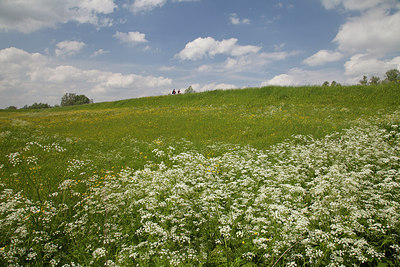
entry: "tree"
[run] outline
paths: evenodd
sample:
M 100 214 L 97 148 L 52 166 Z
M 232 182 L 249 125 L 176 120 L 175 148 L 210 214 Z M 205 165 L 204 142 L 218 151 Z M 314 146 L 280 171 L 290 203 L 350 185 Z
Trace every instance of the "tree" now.
M 24 105 L 23 109 L 42 109 L 51 108 L 51 105 L 50 105 L 46 103 L 38 103 L 36 102 L 30 106 L 26 105 Z
M 45 103 L 36 103 L 36 102 L 29 107 L 31 109 L 38 109 L 51 108 L 51 106 L 49 104 Z
M 14 106 L 10 106 L 5 109 L 9 110 L 17 110 L 17 107 Z
M 363 80 L 361 80 L 358 82 L 362 85 L 367 85 L 368 81 L 367 77 L 365 74 L 362 79 Z
M 376 76 L 372 76 L 370 79 L 369 83 L 370 85 L 374 85 L 379 84 L 380 80 L 380 78 Z
M 78 105 L 87 104 L 91 102 L 89 98 L 84 95 L 77 95 L 74 93 L 66 93 L 61 99 L 61 106 L 65 106 Z
M 77 95 L 75 98 L 75 105 L 89 104 L 90 103 L 90 99 L 84 95 Z
M 321 85 L 324 86 L 329 86 L 329 82 L 327 81 L 326 81 Z
M 189 86 L 184 92 L 186 94 L 190 93 L 194 93 L 195 92 L 193 88 L 191 87 L 193 86 Z
M 400 71 L 396 69 L 391 69 L 386 72 L 386 78 L 385 80 L 389 82 L 391 82 L 400 83 Z

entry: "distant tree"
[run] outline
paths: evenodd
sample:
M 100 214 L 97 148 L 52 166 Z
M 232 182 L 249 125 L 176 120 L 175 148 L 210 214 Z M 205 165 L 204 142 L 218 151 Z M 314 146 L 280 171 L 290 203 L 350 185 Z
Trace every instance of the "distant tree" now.
M 324 86 L 329 86 L 329 82 L 327 81 L 326 81 L 321 85 Z
M 386 79 L 384 79 L 388 82 L 391 82 L 400 83 L 400 71 L 396 69 L 391 69 L 386 72 Z
M 77 95 L 75 98 L 75 105 L 89 104 L 90 103 L 90 99 L 84 95 Z
M 10 106 L 5 109 L 9 110 L 17 110 L 17 107 L 14 106 Z
M 332 88 L 334 86 L 337 86 L 337 82 L 336 81 L 332 81 L 331 84 Z
M 362 85 L 367 85 L 368 84 L 368 80 L 366 75 L 364 75 L 362 79 L 363 80 L 361 80 L 358 82 Z
M 190 93 L 194 93 L 195 92 L 193 88 L 191 87 L 193 86 L 189 86 L 184 92 L 186 94 Z
M 66 93 L 61 99 L 61 106 L 66 106 L 79 105 L 86 104 L 90 103 L 90 99 L 84 95 L 77 95 L 74 93 Z
M 51 108 L 51 105 L 50 105 L 46 103 L 36 103 L 36 102 L 30 106 L 26 105 L 24 105 L 23 109 L 42 109 Z
M 76 94 L 74 93 L 66 93 L 61 99 L 61 106 L 70 106 L 75 104 L 75 100 Z
M 34 109 L 41 109 L 50 108 L 52 107 L 48 104 L 44 103 L 36 103 L 36 102 L 29 107 L 27 108 Z
M 380 78 L 376 76 L 372 76 L 370 79 L 369 83 L 370 85 L 374 85 L 379 84 L 380 80 Z

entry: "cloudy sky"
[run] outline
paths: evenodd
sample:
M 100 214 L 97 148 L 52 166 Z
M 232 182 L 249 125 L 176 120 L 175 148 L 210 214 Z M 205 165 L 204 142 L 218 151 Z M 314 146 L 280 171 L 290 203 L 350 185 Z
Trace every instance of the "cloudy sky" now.
M 58 104 L 65 92 L 83 94 L 97 102 L 147 96 L 167 94 L 173 89 L 184 89 L 191 85 L 197 91 L 270 85 L 298 85 L 321 84 L 326 80 L 355 85 L 363 75 L 376 75 L 382 77 L 388 69 L 400 68 L 400 0 L 131 0 L 0 0 L 0 107 L 31 105 L 35 102 Z

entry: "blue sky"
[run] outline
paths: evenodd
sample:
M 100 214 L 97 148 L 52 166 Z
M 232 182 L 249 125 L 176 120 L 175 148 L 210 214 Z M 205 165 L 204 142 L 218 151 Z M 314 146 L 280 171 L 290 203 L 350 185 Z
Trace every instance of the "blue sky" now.
M 67 92 L 85 95 L 97 102 L 166 94 L 175 89 L 184 89 L 191 85 L 197 91 L 277 85 L 312 85 L 334 80 L 344 84 L 357 84 L 363 75 L 383 77 L 387 69 L 400 68 L 400 1 L 394 0 L 155 0 L 0 0 L 0 109 L 12 105 L 19 107 L 37 102 L 59 104 L 62 96 Z

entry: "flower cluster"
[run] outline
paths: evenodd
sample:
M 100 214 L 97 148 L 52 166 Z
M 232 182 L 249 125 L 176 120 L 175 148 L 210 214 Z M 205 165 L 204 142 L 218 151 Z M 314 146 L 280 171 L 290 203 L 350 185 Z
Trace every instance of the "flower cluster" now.
M 43 151 L 48 152 L 65 152 L 66 150 L 65 148 L 61 146 L 57 143 L 52 143 L 48 145 L 43 145 L 36 141 L 32 141 L 34 142 L 28 142 L 26 143 L 24 149 L 23 147 L 23 151 L 28 151 L 34 146 L 36 146 L 42 149 Z
M 212 157 L 193 148 L 181 153 L 172 146 L 153 150 L 154 155 L 161 163 L 151 162 L 141 169 L 124 168 L 117 173 L 109 172 L 102 177 L 95 175 L 86 180 L 65 179 L 47 202 L 33 202 L 9 189 L 2 189 L 0 205 L 0 243 L 6 245 L 0 252 L 0 262 L 10 265 L 14 265 L 41 260 L 46 263 L 54 260 L 61 264 L 69 264 L 73 261 L 82 264 L 131 266 L 136 265 L 226 265 L 230 263 L 269 266 L 277 263 L 289 266 L 304 265 L 324 265 L 333 266 L 370 264 L 375 265 L 382 261 L 400 265 L 400 194 L 400 130 L 398 126 L 400 115 L 396 113 L 375 121 L 361 121 L 355 126 L 340 133 L 334 133 L 322 139 L 296 135 L 293 140 L 276 145 L 267 150 L 259 150 L 249 147 L 221 145 L 221 152 Z M 81 169 L 89 167 L 90 162 L 75 160 L 68 163 Z
M 18 152 L 13 152 L 15 153 L 10 153 L 10 154 L 5 157 L 7 157 L 10 164 L 14 167 L 21 163 L 23 161 L 20 158 L 20 153 Z
M 90 165 L 91 161 L 89 160 L 85 160 L 71 159 L 73 160 L 69 160 L 68 163 L 67 172 L 73 172 L 77 170 L 82 170 L 80 169 L 87 167 L 85 168 L 90 168 Z

